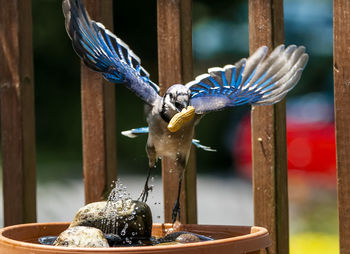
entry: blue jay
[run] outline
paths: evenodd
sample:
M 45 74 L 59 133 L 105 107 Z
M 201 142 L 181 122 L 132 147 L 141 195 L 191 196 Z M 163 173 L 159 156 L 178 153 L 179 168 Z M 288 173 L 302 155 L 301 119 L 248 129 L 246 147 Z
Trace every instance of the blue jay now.
M 173 84 L 165 93 L 163 97 L 159 95 L 159 87 L 149 79 L 149 75 L 141 65 L 140 60 L 128 46 L 100 23 L 91 20 L 81 0 L 63 0 L 63 9 L 67 33 L 72 40 L 73 48 L 86 65 L 93 70 L 101 73 L 110 82 L 124 85 L 133 92 L 146 103 L 147 124 L 149 129 L 135 130 L 126 134 L 131 135 L 141 132 L 149 132 L 146 149 L 149 161 L 149 169 L 153 168 L 158 158 L 171 158 L 185 168 L 189 154 L 195 126 L 203 115 L 207 113 L 245 104 L 256 105 L 271 105 L 281 100 L 297 83 L 308 60 L 308 56 L 303 46 L 298 47 L 294 45 L 286 47 L 282 45 L 278 46 L 268 55 L 268 49 L 265 45 L 258 49 L 247 59 L 243 58 L 233 65 L 227 65 L 222 68 L 216 67 L 208 69 L 208 73 L 200 75 L 187 84 Z M 189 108 L 194 109 L 192 117 L 182 122 L 176 130 L 170 129 L 169 124 L 176 115 Z M 173 210 L 173 222 L 177 219 L 179 212 L 179 196 Z M 147 201 L 149 171 L 145 186 L 141 197 L 143 201 Z M 183 172 L 180 172 L 178 193 L 180 193 Z

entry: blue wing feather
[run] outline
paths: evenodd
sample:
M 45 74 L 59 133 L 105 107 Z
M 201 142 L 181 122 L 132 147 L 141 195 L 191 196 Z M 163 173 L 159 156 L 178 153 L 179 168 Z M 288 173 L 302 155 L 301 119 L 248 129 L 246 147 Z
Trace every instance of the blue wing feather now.
M 88 67 L 96 71 L 101 72 L 106 79 L 114 83 L 122 83 L 148 104 L 153 105 L 158 97 L 159 87 L 149 79 L 149 74 L 141 66 L 141 61 L 125 43 L 114 35 L 101 24 L 90 19 L 81 0 L 63 0 L 63 10 L 66 20 L 66 29 L 72 41 L 73 47 L 77 53 Z
M 267 58 L 267 47 L 264 46 L 260 48 L 251 56 L 247 59 L 242 59 L 234 65 L 227 65 L 222 68 L 215 67 L 208 70 L 208 74 L 202 74 L 192 81 L 185 85 L 191 90 L 191 97 L 190 104 L 194 106 L 197 114 L 201 114 L 226 108 L 245 104 L 262 105 L 267 105 L 275 103 L 279 101 L 296 85 L 305 66 L 308 60 L 308 57 L 303 46 L 299 47 L 292 45 L 286 48 L 282 45 L 274 50 Z

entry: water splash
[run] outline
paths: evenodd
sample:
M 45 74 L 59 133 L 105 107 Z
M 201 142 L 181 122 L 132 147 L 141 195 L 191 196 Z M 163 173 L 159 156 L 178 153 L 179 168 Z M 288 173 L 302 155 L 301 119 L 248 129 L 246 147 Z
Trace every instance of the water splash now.
M 118 180 L 112 183 L 111 187 L 115 186 L 111 191 L 108 197 L 105 209 L 104 210 L 104 218 L 102 221 L 102 228 L 105 233 L 110 233 L 119 235 L 118 229 L 119 221 L 125 219 L 122 214 L 125 214 L 130 208 L 132 203 L 131 194 L 127 192 L 127 188 L 122 183 L 120 179 Z M 122 233 L 125 235 L 125 232 L 129 224 L 125 223 Z M 132 220 L 132 218 L 128 218 L 125 220 Z

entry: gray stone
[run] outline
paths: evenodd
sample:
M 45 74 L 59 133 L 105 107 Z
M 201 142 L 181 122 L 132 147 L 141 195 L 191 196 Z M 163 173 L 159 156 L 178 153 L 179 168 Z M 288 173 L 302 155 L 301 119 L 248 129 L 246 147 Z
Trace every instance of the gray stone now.
M 76 247 L 88 247 L 92 248 L 103 247 L 110 247 L 107 241 L 104 237 L 102 231 L 96 228 L 91 227 L 79 226 L 71 227 L 61 233 L 56 240 L 53 245 L 55 246 Z
M 167 234 L 164 238 L 158 239 L 158 241 L 163 242 L 171 242 L 184 243 L 188 243 L 204 241 L 208 241 L 213 240 L 213 238 L 198 234 L 190 232 L 184 231 L 177 231 L 175 232 L 171 232 Z
M 175 240 L 177 242 L 181 243 L 185 243 L 200 242 L 201 241 L 199 237 L 197 235 L 189 233 L 185 233 L 187 234 L 182 234 L 178 236 Z
M 104 234 L 116 234 L 122 237 L 151 237 L 152 229 L 152 216 L 151 211 L 147 204 L 143 202 L 131 200 L 119 201 L 108 202 L 104 201 L 91 203 L 79 209 L 70 227 L 83 226 L 95 227 L 101 229 Z

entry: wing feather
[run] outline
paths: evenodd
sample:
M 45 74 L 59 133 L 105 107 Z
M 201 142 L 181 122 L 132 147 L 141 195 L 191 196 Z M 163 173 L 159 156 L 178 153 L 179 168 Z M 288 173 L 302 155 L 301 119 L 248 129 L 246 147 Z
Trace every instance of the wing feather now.
M 106 79 L 114 83 L 122 83 L 148 104 L 153 105 L 158 97 L 159 87 L 150 80 L 147 71 L 141 65 L 140 58 L 120 39 L 107 29 L 101 23 L 91 20 L 83 4 L 80 0 L 64 0 L 62 5 L 64 14 L 66 21 L 65 23 L 67 32 L 72 40 L 72 44 L 74 49 L 88 67 L 96 71 L 101 72 Z
M 269 56 L 267 56 L 268 50 L 266 46 L 262 46 L 247 59 L 243 58 L 234 65 L 227 65 L 222 68 L 216 67 L 208 69 L 208 74 L 203 74 L 197 77 L 186 85 L 191 91 L 191 99 L 190 104 L 195 107 L 196 113 L 201 114 L 226 108 L 245 104 L 262 105 L 268 105 L 273 104 L 279 101 L 297 84 L 306 65 L 308 60 L 308 56 L 305 52 L 305 47 L 292 45 L 286 48 L 283 44 L 273 50 Z

